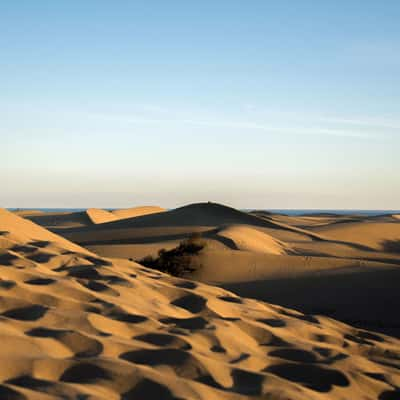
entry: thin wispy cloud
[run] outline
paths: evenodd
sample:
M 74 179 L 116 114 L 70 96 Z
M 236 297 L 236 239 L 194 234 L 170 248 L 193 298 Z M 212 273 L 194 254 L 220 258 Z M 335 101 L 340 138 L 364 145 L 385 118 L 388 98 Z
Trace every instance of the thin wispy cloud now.
M 147 124 L 167 126 L 187 125 L 191 126 L 250 131 L 260 131 L 272 134 L 303 135 L 336 136 L 358 138 L 370 138 L 379 137 L 379 135 L 368 132 L 362 132 L 350 129 L 317 128 L 304 126 L 294 127 L 290 127 L 267 122 L 263 123 L 239 120 L 198 119 L 178 118 L 170 118 L 144 117 L 140 115 L 90 114 L 86 117 L 93 119 L 126 124 Z
M 343 116 L 314 114 L 309 112 L 291 111 L 285 111 L 269 109 L 259 108 L 255 106 L 246 104 L 244 108 L 251 115 L 259 117 L 279 119 L 287 121 L 297 121 L 306 122 L 311 124 L 316 123 L 323 123 L 356 126 L 368 128 L 380 128 L 385 129 L 400 130 L 400 120 L 387 118 L 379 118 L 360 116 Z
M 120 107 L 125 111 L 121 113 L 113 112 L 81 111 L 70 109 L 36 109 L 32 107 L 30 111 L 36 115 L 46 116 L 47 114 L 52 117 L 59 115 L 61 120 L 73 121 L 76 126 L 85 121 L 84 126 L 94 129 L 101 123 L 102 128 L 106 126 L 116 131 L 121 128 L 126 129 L 133 125 L 155 126 L 161 133 L 166 132 L 170 129 L 183 129 L 189 127 L 216 129 L 227 131 L 260 132 L 272 135 L 305 136 L 356 138 L 367 140 L 379 138 L 390 138 L 400 135 L 400 121 L 380 118 L 381 119 L 362 117 L 332 116 L 257 108 L 250 106 L 245 106 L 244 118 L 230 117 L 226 112 L 219 118 L 217 112 L 210 114 L 188 110 L 183 113 L 178 110 L 170 109 L 160 106 L 143 105 L 132 108 L 132 112 L 127 111 L 127 107 Z M 41 132 L 45 133 L 44 127 Z M 234 111 L 229 112 L 233 115 Z

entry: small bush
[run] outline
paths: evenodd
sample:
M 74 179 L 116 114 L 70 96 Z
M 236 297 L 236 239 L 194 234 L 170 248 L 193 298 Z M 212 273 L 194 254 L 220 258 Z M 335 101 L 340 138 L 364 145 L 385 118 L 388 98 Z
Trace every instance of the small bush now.
M 147 256 L 137 262 L 146 267 L 158 270 L 159 271 L 165 272 L 171 275 L 180 277 L 188 273 L 194 272 L 197 268 L 193 264 L 193 256 L 197 255 L 205 246 L 205 243 L 201 240 L 201 236 L 198 234 L 192 234 L 189 238 L 184 240 L 175 248 L 170 250 L 162 249 L 159 250 L 157 259 L 151 256 Z

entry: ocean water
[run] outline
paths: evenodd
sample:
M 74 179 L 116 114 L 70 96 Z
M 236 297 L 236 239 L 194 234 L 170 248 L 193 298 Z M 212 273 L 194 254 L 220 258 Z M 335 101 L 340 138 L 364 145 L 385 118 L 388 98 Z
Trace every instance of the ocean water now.
M 85 208 L 37 208 L 34 207 L 30 208 L 6 208 L 11 211 L 16 211 L 16 210 L 20 211 L 25 210 L 36 210 L 46 212 L 75 212 L 84 211 L 87 209 Z
M 376 216 L 388 214 L 400 214 L 400 210 L 376 210 L 354 209 L 350 210 L 338 209 L 257 209 L 257 211 L 263 211 L 296 216 L 297 215 L 327 214 L 346 215 L 355 215 L 353 214 L 368 216 Z M 31 209 L 39 210 L 45 212 L 74 212 L 85 211 L 87 208 L 7 208 L 12 211 L 17 210 L 33 210 Z M 242 211 L 252 211 L 252 209 L 246 209 Z M 109 208 L 106 210 L 113 210 L 113 208 Z
M 352 210 L 334 209 L 271 209 L 267 210 L 264 210 L 275 213 L 279 213 L 289 215 L 301 215 L 324 214 L 347 215 L 351 215 L 376 216 L 390 214 L 396 214 L 400 213 L 400 210 L 374 210 L 356 209 Z

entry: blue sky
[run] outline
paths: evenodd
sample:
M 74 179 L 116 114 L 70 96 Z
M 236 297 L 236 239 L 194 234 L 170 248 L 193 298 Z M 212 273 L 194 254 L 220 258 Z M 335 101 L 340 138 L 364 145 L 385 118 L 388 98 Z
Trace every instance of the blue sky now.
M 122 207 L 146 203 L 173 207 L 194 201 L 213 200 L 245 208 L 400 208 L 400 1 L 222 1 L 17 1 L 0 1 L 0 178 L 1 186 L 0 207 Z

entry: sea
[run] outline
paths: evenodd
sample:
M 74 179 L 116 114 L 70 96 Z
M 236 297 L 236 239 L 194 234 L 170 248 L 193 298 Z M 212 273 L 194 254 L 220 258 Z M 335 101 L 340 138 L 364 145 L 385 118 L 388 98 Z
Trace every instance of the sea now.
M 258 208 L 257 211 L 262 211 L 274 213 L 281 214 L 296 216 L 303 215 L 324 214 L 347 215 L 352 215 L 375 216 L 391 214 L 400 214 L 400 210 L 377 210 L 355 209 L 262 209 Z M 20 210 L 39 210 L 45 212 L 74 212 L 85 211 L 87 208 L 36 208 L 7 208 L 11 211 Z M 253 211 L 253 209 L 245 209 L 242 211 Z M 105 208 L 108 210 L 115 210 L 112 208 Z
M 268 209 L 264 211 L 275 213 L 289 215 L 303 215 L 324 214 L 347 215 L 355 215 L 372 216 L 387 215 L 396 214 L 400 213 L 400 210 L 377 210 L 355 209 Z

